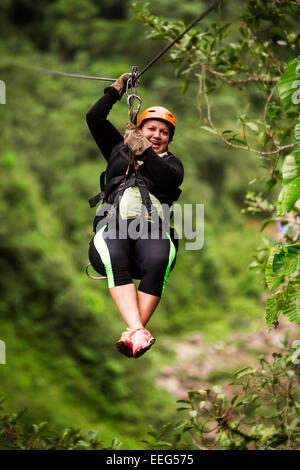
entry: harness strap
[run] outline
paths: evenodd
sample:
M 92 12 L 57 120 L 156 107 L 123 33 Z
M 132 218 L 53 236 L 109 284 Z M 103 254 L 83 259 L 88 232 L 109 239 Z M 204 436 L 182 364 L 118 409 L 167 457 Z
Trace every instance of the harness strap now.
M 100 192 L 92 198 L 89 201 L 90 206 L 93 207 L 101 200 L 105 200 L 107 197 L 111 192 L 111 188 L 112 188 L 116 185 L 117 187 L 124 178 L 124 175 L 114 177 L 105 185 L 104 181 L 105 179 L 105 172 L 102 172 L 100 178 L 100 186 L 101 192 Z
M 137 185 L 140 192 L 143 204 L 146 208 L 149 216 L 150 219 L 151 217 L 151 213 L 154 208 L 151 201 L 147 187 L 138 169 L 136 169 L 136 185 Z
M 89 198 L 89 203 L 91 208 L 95 207 L 100 201 L 100 200 L 104 199 L 104 195 L 105 196 L 103 192 L 101 192 L 99 193 L 90 199 Z
M 100 192 L 90 199 L 89 198 L 89 203 L 91 208 L 95 207 L 101 200 L 105 200 L 111 192 L 111 188 L 118 185 L 123 181 L 124 175 L 113 177 L 110 181 L 105 184 L 105 179 L 106 173 L 105 171 L 100 174 Z M 131 165 L 134 166 L 134 157 L 131 151 L 128 155 L 119 147 L 118 152 L 129 162 L 127 169 L 125 173 L 128 175 L 129 171 Z
M 121 176 L 113 177 L 105 186 L 105 172 L 102 172 L 100 178 L 100 184 L 101 192 L 89 200 L 90 206 L 94 207 L 102 198 L 104 202 L 108 202 L 107 197 L 112 203 L 108 210 L 106 217 L 106 223 L 108 218 L 110 219 L 115 217 L 118 213 L 121 199 L 126 189 L 132 186 L 137 186 L 141 195 L 142 203 L 142 210 L 140 218 L 141 220 L 141 232 L 143 229 L 146 219 L 150 220 L 153 219 L 161 224 L 162 221 L 158 215 L 157 209 L 152 204 L 151 198 L 150 198 L 148 186 L 141 173 L 139 165 L 136 163 L 134 154 L 130 151 L 127 155 L 123 149 L 119 148 L 118 151 L 128 161 L 128 165 L 125 174 Z M 134 171 L 130 176 L 130 167 L 133 167 Z M 115 186 L 117 187 L 113 190 L 111 189 Z
M 89 198 L 89 203 L 91 208 L 97 205 L 100 200 L 104 199 L 105 195 L 104 188 L 105 190 L 105 178 L 106 174 L 104 170 L 100 175 L 100 192 L 90 199 Z
M 128 179 L 128 176 L 130 164 L 129 164 L 125 174 L 123 178 L 123 180 L 116 190 L 114 196 L 113 202 L 108 212 L 107 217 L 112 217 L 116 214 L 117 214 L 119 209 L 120 201 L 125 190 L 129 187 L 134 185 L 135 178 L 135 174 L 131 175 Z

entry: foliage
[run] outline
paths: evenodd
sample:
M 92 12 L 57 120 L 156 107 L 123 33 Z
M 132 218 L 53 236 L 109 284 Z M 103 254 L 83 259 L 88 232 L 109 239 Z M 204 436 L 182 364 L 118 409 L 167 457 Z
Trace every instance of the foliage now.
M 29 408 L 22 418 L 28 426 L 46 420 L 61 430 L 68 423 L 84 437 L 90 428 L 97 428 L 104 441 L 109 442 L 117 434 L 129 449 L 138 445 L 147 421 L 156 427 L 175 415 L 172 396 L 156 386 L 157 376 L 172 354 L 164 341 L 176 342 L 183 334 L 199 330 L 208 338 L 221 339 L 235 331 L 250 330 L 257 326 L 262 310 L 262 294 L 256 271 L 246 269 L 256 244 L 256 229 L 239 212 L 247 183 L 255 174 L 257 181 L 251 185 L 254 195 L 263 174 L 258 160 L 240 148 L 232 149 L 243 136 L 242 128 L 253 138 L 258 127 L 259 137 L 269 151 L 271 140 L 256 119 L 262 101 L 249 82 L 241 97 L 233 87 L 215 88 L 214 93 L 199 93 L 200 77 L 186 73 L 181 93 L 180 75 L 172 77 L 169 64 L 161 61 L 142 77 L 140 89 L 144 107 L 161 103 L 174 111 L 178 124 L 171 150 L 182 159 L 186 170 L 181 203 L 203 203 L 205 207 L 205 246 L 197 252 L 184 250 L 184 238 L 181 242 L 176 268 L 172 273 L 158 313 L 151 318 L 151 326 L 158 340 L 151 353 L 133 363 L 119 354 L 113 346 L 125 326 L 109 296 L 106 283 L 89 281 L 84 274 L 93 215 L 86 201 L 98 190 L 98 174 L 106 165 L 86 127 L 85 114 L 102 93 L 105 86 L 96 81 L 76 80 L 42 74 L 12 65 L 14 61 L 55 70 L 115 77 L 131 69 L 132 64 L 144 65 L 157 51 L 157 43 L 144 39 L 144 26 L 139 22 L 131 20 L 133 15 L 129 3 L 124 1 L 64 0 L 35 2 L 26 0 L 6 0 L 0 3 L 0 73 L 7 86 L 7 104 L 1 105 L 0 206 L 0 264 L 2 273 L 0 287 L 1 340 L 7 342 L 7 364 L 1 367 L 1 382 L 13 409 Z M 199 131 L 197 94 L 199 98 L 198 109 L 203 113 L 206 96 L 218 98 L 216 122 L 233 131 L 235 116 L 229 117 L 232 106 L 241 110 L 249 103 L 256 108 L 254 116 L 241 116 L 238 132 L 224 133 L 229 143 L 225 146 L 207 120 L 203 123 L 211 132 Z M 199 13 L 199 1 L 157 0 L 150 3 L 164 16 L 183 19 L 175 29 L 175 33 Z M 277 33 L 286 35 L 298 45 L 289 28 L 282 28 L 275 8 L 266 15 L 273 15 L 274 25 L 268 23 L 263 35 L 269 35 L 272 28 L 276 29 L 274 44 L 278 51 L 289 51 L 282 64 L 295 57 L 288 46 L 276 45 Z M 223 30 L 224 41 L 228 30 L 238 35 L 240 21 L 236 13 L 236 2 L 225 2 L 220 12 L 232 26 Z M 129 115 L 124 99 L 110 112 L 110 120 L 122 132 Z M 296 158 L 292 153 L 283 170 L 287 184 L 294 177 Z M 268 119 L 280 121 L 280 106 L 272 98 L 268 107 Z M 264 270 L 273 241 L 260 249 L 258 262 Z M 207 92 L 219 83 L 207 68 L 205 83 Z M 285 67 L 268 59 L 272 73 L 279 77 Z M 224 86 L 236 78 L 238 72 L 227 74 L 218 76 Z M 280 145 L 288 145 L 293 133 L 286 135 L 281 123 Z M 208 33 L 212 21 L 218 26 L 217 13 L 204 20 Z M 268 175 L 269 187 L 280 178 L 280 171 L 276 169 L 272 178 Z M 272 268 L 278 278 L 282 274 L 276 257 Z M 294 111 L 285 111 L 287 122 L 293 123 Z M 225 43 L 229 61 L 235 50 Z M 277 207 L 268 200 L 271 207 L 270 218 Z M 248 18 L 250 32 L 257 28 Z M 170 25 L 167 20 L 160 41 Z M 206 57 L 214 59 L 207 45 Z M 287 244 L 295 246 L 295 235 Z M 183 40 L 193 38 L 194 30 Z M 170 52 L 181 52 L 178 46 Z M 247 84 L 237 83 L 238 88 Z
M 188 399 L 177 400 L 180 405 L 177 411 L 186 415 L 175 422 L 169 422 L 157 430 L 152 426 L 147 435 L 141 442 L 149 449 L 189 449 L 194 448 L 202 450 L 264 450 L 297 449 L 300 444 L 300 410 L 299 393 L 300 375 L 299 346 L 289 345 L 287 335 L 282 344 L 282 351 L 273 353 L 271 358 L 260 355 L 253 366 L 246 367 L 235 372 L 234 381 L 230 383 L 226 393 L 222 393 L 222 386 L 216 385 L 208 389 L 194 390 L 188 391 Z M 16 413 L 6 413 L 3 407 L 4 397 L 0 402 L 0 449 L 38 450 L 90 450 L 119 449 L 123 444 L 115 437 L 109 447 L 98 439 L 98 432 L 91 430 L 85 435 L 79 429 L 69 428 L 58 430 L 45 421 L 36 424 L 24 426 L 21 421 L 26 409 Z
M 275 247 L 271 247 L 263 265 L 258 262 L 256 267 L 265 271 L 265 283 L 273 293 L 267 302 L 266 321 L 269 327 L 278 324 L 278 318 L 281 313 L 287 315 L 290 320 L 300 324 L 300 312 L 298 287 L 299 281 L 299 214 L 300 178 L 299 174 L 300 148 L 299 94 L 300 74 L 299 38 L 295 19 L 300 11 L 300 0 L 289 2 L 285 0 L 277 2 L 269 1 L 248 0 L 243 3 L 242 12 L 239 16 L 239 28 L 234 23 L 226 21 L 226 9 L 223 17 L 205 27 L 194 28 L 185 35 L 181 42 L 176 44 L 177 50 L 170 53 L 170 61 L 176 65 L 175 74 L 185 77 L 181 92 L 185 92 L 189 83 L 198 80 L 199 110 L 204 122 L 201 128 L 217 137 L 228 146 L 258 154 L 268 175 L 265 185 L 266 192 L 270 192 L 278 182 L 281 186 L 278 198 L 271 202 L 261 193 L 248 192 L 246 202 L 250 207 L 243 212 L 256 213 L 267 213 L 268 217 L 263 223 L 262 230 L 271 222 L 278 221 L 289 227 L 283 239 Z M 238 128 L 220 130 L 213 117 L 212 95 L 220 95 L 221 86 L 239 87 L 244 93 L 248 85 L 255 86 L 255 91 L 251 90 L 250 95 L 252 99 L 254 119 L 250 116 L 251 108 L 245 113 L 236 113 Z M 174 39 L 183 28 L 183 22 L 172 22 L 151 14 L 148 9 L 148 5 L 137 1 L 135 8 L 138 18 L 150 28 L 149 39 Z M 292 152 L 285 156 L 280 170 L 280 160 L 284 152 L 291 147 Z M 284 254 L 280 263 L 274 263 L 274 253 L 277 261 L 280 253 Z M 294 132 L 295 141 L 289 143 Z M 203 115 L 203 104 L 206 109 L 206 116 Z M 255 269 L 255 263 L 250 266 Z M 291 61 L 286 60 L 294 56 Z
M 105 446 L 98 438 L 98 432 L 91 430 L 84 436 L 80 430 L 71 427 L 60 430 L 50 426 L 48 422 L 44 421 L 30 426 L 23 426 L 21 419 L 26 410 L 25 409 L 17 413 L 7 413 L 3 407 L 4 397 L 0 401 L 0 450 L 10 450 L 117 450 L 122 444 L 115 437 L 110 446 Z
M 210 389 L 188 391 L 188 400 L 177 400 L 180 405 L 178 411 L 186 416 L 173 424 L 169 423 L 159 431 L 151 430 L 148 434 L 149 438 L 145 441 L 150 448 L 171 448 L 180 449 L 191 446 L 186 435 L 191 436 L 194 448 L 205 450 L 263 450 L 298 449 L 300 444 L 300 404 L 299 399 L 300 369 L 298 355 L 285 337 L 281 353 L 273 353 L 271 358 L 260 356 L 254 365 L 237 371 L 234 375 L 234 381 L 228 385 L 234 390 L 227 389 L 226 394 L 218 384 Z

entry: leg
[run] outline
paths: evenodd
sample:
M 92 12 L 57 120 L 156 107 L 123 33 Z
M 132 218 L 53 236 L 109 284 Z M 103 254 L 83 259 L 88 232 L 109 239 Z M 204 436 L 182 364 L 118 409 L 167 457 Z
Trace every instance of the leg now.
M 137 292 L 138 302 L 142 324 L 146 325 L 158 305 L 163 293 L 170 271 L 174 266 L 176 254 L 176 248 L 170 236 L 166 238 L 152 239 L 139 239 L 135 245 L 135 260 L 142 275 L 141 283 Z
M 135 329 L 143 327 L 140 317 L 136 290 L 130 274 L 130 240 L 126 239 L 120 239 L 113 237 L 109 238 L 109 233 L 104 226 L 95 236 L 90 247 L 90 259 L 93 260 L 93 266 L 99 270 L 103 267 L 107 277 L 109 290 L 112 297 L 124 320 L 130 329 Z
M 140 315 L 141 323 L 145 326 L 154 312 L 160 301 L 160 297 L 149 294 L 138 290 L 137 292 L 137 296 Z
M 143 323 L 141 320 L 137 295 L 136 289 L 134 284 L 128 284 L 110 288 L 110 293 L 124 320 L 130 329 L 137 329 L 143 327 Z
M 154 310 L 163 294 L 169 275 L 174 266 L 176 257 L 176 248 L 170 236 L 166 236 L 166 238 L 162 238 L 156 239 L 152 238 L 144 239 L 138 239 L 134 247 L 135 261 L 141 274 L 141 281 L 138 290 L 144 293 L 156 298 L 156 302 L 153 298 L 143 296 L 142 304 L 142 308 L 151 314 L 149 310 L 151 305 Z

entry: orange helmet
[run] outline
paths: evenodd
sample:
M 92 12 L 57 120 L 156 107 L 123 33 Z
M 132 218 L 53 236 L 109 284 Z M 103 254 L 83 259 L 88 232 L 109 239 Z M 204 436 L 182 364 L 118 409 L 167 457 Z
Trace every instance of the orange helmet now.
M 171 140 L 174 134 L 176 125 L 175 118 L 173 114 L 167 109 L 163 107 L 158 106 L 154 106 L 148 108 L 142 112 L 138 119 L 137 126 L 142 127 L 145 121 L 149 119 L 155 119 L 163 121 L 169 126 L 171 132 L 170 133 L 170 140 Z

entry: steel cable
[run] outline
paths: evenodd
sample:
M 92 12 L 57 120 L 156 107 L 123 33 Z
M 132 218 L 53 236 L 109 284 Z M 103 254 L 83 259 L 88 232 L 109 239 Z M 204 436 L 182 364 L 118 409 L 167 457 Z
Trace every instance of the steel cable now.
M 57 71 L 55 71 L 48 69 L 33 66 L 25 64 L 20 63 L 16 61 L 9 61 L 8 64 L 19 67 L 24 68 L 35 71 L 56 75 L 72 77 L 72 78 L 89 79 L 105 81 L 111 81 L 113 82 L 117 80 L 114 78 L 99 77 L 93 76 L 84 75 L 69 73 Z
M 135 82 L 160 58 L 176 43 L 194 26 L 206 16 L 210 12 L 217 7 L 221 0 L 216 0 L 198 17 L 183 31 L 170 43 L 160 52 L 136 75 Z M 9 61 L 9 64 L 24 68 L 35 71 L 56 75 L 71 77 L 73 78 L 88 79 L 104 81 L 110 81 L 114 82 L 117 79 L 113 78 L 100 77 L 76 74 L 63 72 L 42 68 L 20 63 L 16 61 Z
M 170 43 L 159 53 L 143 68 L 141 72 L 139 72 L 136 78 L 136 80 L 138 79 L 163 55 L 177 42 L 194 26 L 201 20 L 209 13 L 214 9 L 217 7 L 221 0 L 217 0 L 214 2 L 197 18 L 181 33 Z

